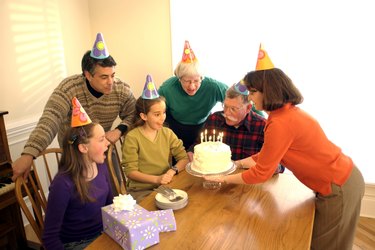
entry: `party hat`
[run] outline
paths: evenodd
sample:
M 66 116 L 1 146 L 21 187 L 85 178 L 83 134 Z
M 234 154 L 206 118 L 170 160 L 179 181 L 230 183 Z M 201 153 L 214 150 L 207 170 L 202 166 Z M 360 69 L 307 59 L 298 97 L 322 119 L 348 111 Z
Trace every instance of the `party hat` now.
M 90 55 L 92 58 L 99 59 L 104 59 L 109 57 L 109 53 L 104 41 L 104 39 L 102 33 L 97 33 L 97 36 L 92 50 L 91 51 Z
M 256 67 L 256 71 L 261 70 L 265 70 L 274 68 L 274 66 L 270 58 L 269 58 L 268 54 L 264 49 L 261 43 L 260 45 L 258 55 L 258 57 Z
M 145 83 L 142 95 L 143 100 L 144 99 L 155 99 L 159 97 L 159 95 L 156 88 L 151 76 L 149 75 L 147 75 L 146 79 L 146 83 Z
M 234 89 L 239 93 L 243 95 L 249 95 L 249 92 L 247 88 L 244 84 L 242 80 L 241 81 L 234 85 Z
M 197 61 L 197 58 L 196 58 L 194 53 L 190 46 L 189 42 L 186 40 L 184 45 L 184 49 L 181 62 L 186 63 L 192 63 Z
M 76 97 L 75 96 L 72 100 L 73 107 L 71 123 L 71 127 L 77 127 L 86 125 L 92 123 L 92 122 L 90 118 Z

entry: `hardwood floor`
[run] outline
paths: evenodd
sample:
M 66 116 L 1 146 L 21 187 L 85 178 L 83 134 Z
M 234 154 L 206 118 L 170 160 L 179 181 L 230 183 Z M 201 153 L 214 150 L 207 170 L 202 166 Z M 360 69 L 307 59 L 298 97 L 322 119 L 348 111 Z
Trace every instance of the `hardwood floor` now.
M 356 250 L 375 250 L 375 218 L 360 217 L 359 223 L 358 224 L 355 238 L 353 248 L 351 249 Z

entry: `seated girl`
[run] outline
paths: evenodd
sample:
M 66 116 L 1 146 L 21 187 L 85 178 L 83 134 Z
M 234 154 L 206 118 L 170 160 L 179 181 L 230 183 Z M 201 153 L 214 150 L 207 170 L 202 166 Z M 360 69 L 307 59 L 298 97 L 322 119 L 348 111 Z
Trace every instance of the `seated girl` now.
M 58 172 L 54 178 L 50 186 L 46 213 L 45 216 L 45 226 L 42 240 L 45 249 L 83 249 L 97 237 L 101 234 L 103 228 L 101 211 L 101 207 L 112 204 L 113 198 L 110 181 L 107 167 L 104 163 L 105 159 L 105 152 L 107 151 L 109 143 L 105 137 L 105 133 L 102 126 L 91 121 L 79 103 L 78 99 L 73 98 L 72 127 L 66 132 L 63 143 L 63 151 L 58 168 Z
M 166 106 L 165 99 L 158 94 L 151 77 L 148 75 L 146 81 L 144 91 L 141 97 L 139 97 L 136 103 L 136 116 L 133 127 L 126 135 L 122 150 L 122 162 L 121 164 L 128 179 L 126 184 L 128 193 L 139 203 L 142 199 L 153 191 L 153 189 L 161 185 L 170 183 L 175 175 L 184 169 L 188 161 L 188 157 L 182 142 L 174 133 L 171 129 L 163 126 L 166 116 Z M 173 166 L 170 165 L 170 156 L 174 157 L 177 163 Z

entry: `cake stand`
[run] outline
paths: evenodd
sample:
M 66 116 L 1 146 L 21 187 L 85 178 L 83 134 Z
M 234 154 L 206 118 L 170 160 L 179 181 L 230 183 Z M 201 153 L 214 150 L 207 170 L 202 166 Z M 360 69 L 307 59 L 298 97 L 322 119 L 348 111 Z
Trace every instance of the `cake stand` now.
M 214 176 L 224 176 L 230 174 L 236 170 L 236 166 L 233 161 L 232 163 L 231 161 L 231 167 L 227 170 L 223 172 L 205 174 L 195 171 L 191 168 L 191 163 L 188 163 L 186 167 L 185 168 L 186 171 L 190 174 L 197 177 Z M 217 182 L 204 180 L 203 183 L 203 187 L 207 189 L 217 189 L 221 187 L 221 183 Z

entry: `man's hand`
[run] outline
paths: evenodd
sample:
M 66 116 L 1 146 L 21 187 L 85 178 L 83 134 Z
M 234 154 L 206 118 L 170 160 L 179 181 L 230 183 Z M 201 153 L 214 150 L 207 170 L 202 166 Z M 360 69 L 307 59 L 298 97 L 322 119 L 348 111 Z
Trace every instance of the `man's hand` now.
M 33 156 L 24 154 L 15 161 L 12 163 L 13 173 L 12 180 L 15 181 L 17 177 L 23 175 L 24 178 L 26 179 L 28 176 L 29 175 L 33 159 Z
M 106 139 L 113 144 L 117 142 L 120 138 L 122 133 L 121 132 L 119 129 L 116 129 L 106 132 Z
M 194 153 L 192 152 L 187 152 L 188 158 L 189 158 L 189 162 L 192 162 L 193 161 Z

